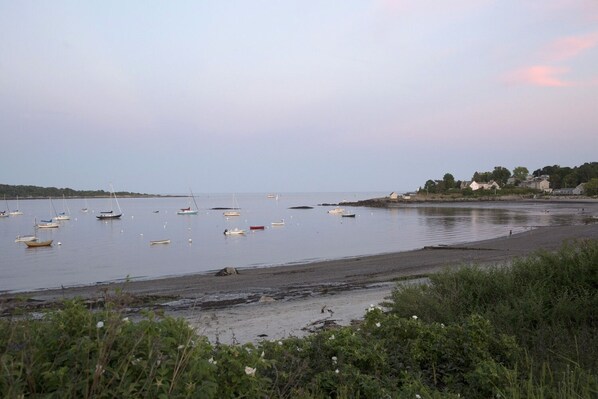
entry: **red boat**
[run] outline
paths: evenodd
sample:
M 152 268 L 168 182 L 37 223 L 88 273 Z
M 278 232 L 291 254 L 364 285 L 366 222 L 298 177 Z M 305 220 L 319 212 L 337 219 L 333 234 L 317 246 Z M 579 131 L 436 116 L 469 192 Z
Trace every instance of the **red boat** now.
M 264 230 L 265 228 L 265 226 L 261 225 L 263 226 L 250 226 L 250 230 Z

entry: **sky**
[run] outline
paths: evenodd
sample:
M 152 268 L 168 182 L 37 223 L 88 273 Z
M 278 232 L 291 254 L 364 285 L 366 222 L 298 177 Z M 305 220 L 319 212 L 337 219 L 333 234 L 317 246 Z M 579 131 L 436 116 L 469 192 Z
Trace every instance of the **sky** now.
M 525 166 L 531 171 L 549 165 L 574 166 L 598 160 L 598 2 L 594 0 L 439 0 L 221 1 L 0 1 L 0 136 L 4 147 L 0 159 L 0 183 L 107 190 L 111 182 L 116 190 L 162 194 L 188 193 L 265 192 L 409 192 L 449 172 L 458 180 L 469 180 L 474 172 Z

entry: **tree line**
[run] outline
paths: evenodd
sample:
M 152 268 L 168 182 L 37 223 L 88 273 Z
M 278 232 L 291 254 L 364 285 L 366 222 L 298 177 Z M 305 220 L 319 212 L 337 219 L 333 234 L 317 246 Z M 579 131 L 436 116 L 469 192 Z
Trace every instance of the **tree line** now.
M 65 196 L 66 197 L 106 197 L 110 195 L 109 192 L 102 190 L 76 190 L 69 188 L 43 187 L 28 185 L 12 185 L 0 184 L 0 195 L 5 195 L 7 199 L 14 199 L 18 196 L 20 198 L 36 198 L 59 197 Z M 144 194 L 120 191 L 115 194 L 122 197 L 130 196 L 134 196 L 138 197 L 149 196 L 148 194 Z
M 591 162 L 575 167 L 562 167 L 558 165 L 548 166 L 533 171 L 531 176 L 538 177 L 545 175 L 549 176 L 550 186 L 553 189 L 570 188 L 575 187 L 582 183 L 586 183 L 586 193 L 589 195 L 598 195 L 598 162 Z M 474 172 L 470 180 L 480 183 L 487 183 L 494 180 L 500 187 L 506 187 L 510 186 L 515 187 L 521 182 L 526 180 L 530 174 L 528 168 L 523 166 L 518 166 L 514 168 L 512 172 L 508 169 L 502 166 L 496 166 L 493 171 Z M 456 180 L 451 173 L 446 173 L 441 180 L 427 180 L 423 187 L 419 189 L 420 192 L 435 193 L 448 193 L 457 191 L 461 191 L 461 187 L 462 181 Z

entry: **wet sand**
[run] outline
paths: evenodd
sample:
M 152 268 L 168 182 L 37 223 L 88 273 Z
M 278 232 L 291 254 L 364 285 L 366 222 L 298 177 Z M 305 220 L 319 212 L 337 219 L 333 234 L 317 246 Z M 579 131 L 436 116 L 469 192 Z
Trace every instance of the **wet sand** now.
M 238 275 L 218 277 L 212 274 L 201 274 L 142 281 L 134 281 L 33 292 L 19 295 L 26 296 L 36 304 L 48 304 L 62 299 L 77 297 L 94 300 L 118 289 L 138 297 L 152 298 L 152 307 L 164 309 L 167 314 L 184 317 L 201 333 L 221 342 L 253 342 L 260 339 L 278 339 L 291 335 L 302 335 L 328 324 L 348 324 L 351 320 L 362 317 L 367 307 L 383 300 L 391 291 L 397 281 L 426 275 L 451 267 L 467 264 L 506 264 L 514 258 L 528 255 L 539 250 L 554 251 L 568 241 L 598 238 L 598 223 L 584 225 L 543 227 L 510 236 L 507 229 L 504 237 L 458 245 L 427 248 L 410 251 L 302 264 L 253 269 L 240 269 Z M 4 311 L 10 298 L 18 295 L 2 294 L 0 298 L 0 311 Z

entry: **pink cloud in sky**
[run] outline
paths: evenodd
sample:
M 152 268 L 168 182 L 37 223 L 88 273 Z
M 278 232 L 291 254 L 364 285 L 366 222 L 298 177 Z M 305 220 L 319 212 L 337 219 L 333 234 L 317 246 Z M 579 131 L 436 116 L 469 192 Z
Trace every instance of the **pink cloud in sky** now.
M 581 36 L 574 36 L 564 37 L 556 40 L 547 47 L 542 53 L 551 61 L 558 61 L 568 59 L 578 55 L 584 51 L 598 45 L 598 32 L 593 33 Z
M 565 81 L 558 76 L 566 73 L 569 69 L 540 65 L 535 65 L 514 72 L 508 76 L 507 81 L 510 83 L 515 83 L 546 87 L 564 87 L 571 86 L 573 83 Z

